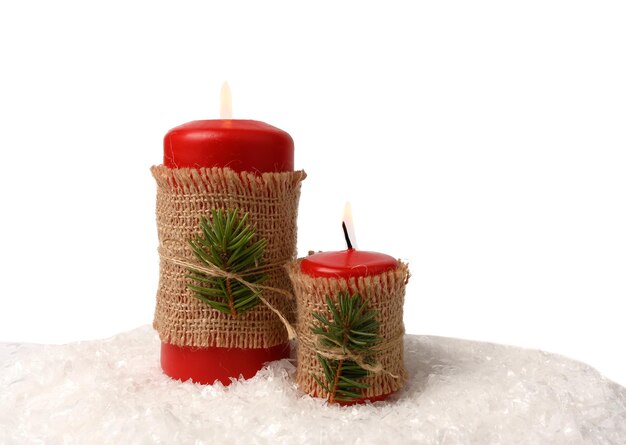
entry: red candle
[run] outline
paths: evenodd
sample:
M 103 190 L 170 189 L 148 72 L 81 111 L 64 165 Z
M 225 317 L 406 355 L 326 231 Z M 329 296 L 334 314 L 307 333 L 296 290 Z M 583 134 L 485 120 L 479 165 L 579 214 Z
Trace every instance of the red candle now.
M 303 259 L 300 264 L 300 268 L 302 272 L 314 277 L 340 278 L 347 279 L 360 276 L 367 276 L 380 274 L 396 268 L 399 262 L 396 259 L 388 255 L 382 253 L 366 251 L 361 251 L 351 248 L 344 251 L 328 252 L 323 252 L 311 255 Z M 379 396 L 366 398 L 372 402 L 385 400 L 390 394 L 383 394 Z M 353 402 L 337 402 L 341 405 L 350 405 L 361 402 L 358 400 Z
M 222 119 L 193 121 L 170 130 L 166 135 L 164 141 L 164 165 L 170 168 L 228 167 L 238 172 L 247 171 L 260 173 L 293 171 L 294 147 L 292 138 L 288 133 L 260 121 Z M 172 378 L 210 384 L 217 380 L 226 385 L 231 383 L 230 377 L 252 378 L 267 362 L 289 357 L 289 343 L 280 344 L 274 347 L 253 349 L 241 348 L 203 347 L 204 348 L 178 346 L 162 342 L 161 353 L 161 365 L 164 372 Z

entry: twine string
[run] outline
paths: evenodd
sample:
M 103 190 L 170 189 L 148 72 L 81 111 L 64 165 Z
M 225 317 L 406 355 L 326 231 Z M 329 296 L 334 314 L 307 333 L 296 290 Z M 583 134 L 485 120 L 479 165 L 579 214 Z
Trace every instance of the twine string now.
M 353 361 L 360 367 L 374 374 L 378 374 L 382 373 L 399 380 L 400 376 L 387 371 L 380 362 L 370 363 L 367 360 L 370 356 L 393 348 L 403 340 L 404 332 L 402 331 L 398 336 L 380 343 L 375 347 L 366 353 L 359 354 L 341 347 L 332 347 L 321 345 L 319 340 L 319 336 L 314 336 L 300 335 L 299 340 L 302 344 L 312 349 L 321 356 L 333 360 L 349 360 Z

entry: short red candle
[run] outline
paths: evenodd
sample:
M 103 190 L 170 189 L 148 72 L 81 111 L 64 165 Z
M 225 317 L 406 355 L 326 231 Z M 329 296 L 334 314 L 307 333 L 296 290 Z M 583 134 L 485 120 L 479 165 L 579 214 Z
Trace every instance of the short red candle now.
M 300 267 L 302 272 L 314 277 L 323 277 L 330 278 L 334 277 L 347 279 L 355 277 L 377 275 L 396 268 L 398 263 L 396 259 L 388 255 L 382 253 L 366 251 L 360 251 L 352 248 L 344 251 L 330 252 L 322 252 L 311 255 L 301 260 Z M 373 402 L 385 400 L 390 394 L 383 394 L 378 396 L 365 399 Z M 337 402 L 341 405 L 350 405 L 361 402 L 358 400 L 351 402 Z
M 294 171 L 294 143 L 289 134 L 275 127 L 259 121 L 226 119 L 193 121 L 169 130 L 164 139 L 164 165 L 171 168 L 228 167 L 238 172 L 247 171 L 258 173 Z M 267 362 L 289 357 L 289 343 L 280 344 L 270 348 L 250 349 L 246 348 L 198 347 L 178 346 L 162 342 L 161 353 L 161 365 L 164 372 L 173 378 L 185 381 L 189 379 L 198 383 L 213 384 L 217 379 L 227 386 L 233 377 L 252 378 Z

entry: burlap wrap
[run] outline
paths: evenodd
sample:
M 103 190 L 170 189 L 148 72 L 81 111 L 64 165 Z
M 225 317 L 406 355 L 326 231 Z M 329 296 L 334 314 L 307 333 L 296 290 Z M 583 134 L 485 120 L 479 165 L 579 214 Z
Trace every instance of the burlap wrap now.
M 274 312 L 262 304 L 236 317 L 221 313 L 195 298 L 187 286 L 187 269 L 174 261 L 197 262 L 187 242 L 199 233 L 199 221 L 202 216 L 210 217 L 211 209 L 240 209 L 241 213 L 249 212 L 249 223 L 255 228 L 258 238 L 265 238 L 268 242 L 264 257 L 264 263 L 271 266 L 265 286 L 291 291 L 291 285 L 284 266 L 296 257 L 296 223 L 301 181 L 307 176 L 303 171 L 255 174 L 251 172 L 238 173 L 228 168 L 172 169 L 161 165 L 152 167 L 151 171 L 157 183 L 157 222 L 160 262 L 160 278 L 153 326 L 158 331 L 161 341 L 179 346 L 208 347 L 266 348 L 287 342 L 288 338 L 285 327 Z M 279 292 L 264 290 L 263 297 L 275 308 L 288 317 L 294 310 L 294 302 Z
M 311 332 L 311 326 L 318 323 L 313 317 L 313 312 L 319 312 L 332 319 L 326 304 L 326 297 L 330 296 L 337 303 L 337 294 L 342 291 L 358 292 L 368 303 L 369 307 L 379 312 L 379 335 L 383 340 L 376 348 L 372 357 L 381 368 L 380 372 L 371 372 L 365 380 L 371 386 L 363 391 L 364 397 L 374 397 L 391 393 L 400 389 L 406 381 L 407 374 L 403 363 L 403 338 L 404 334 L 403 309 L 405 289 L 409 276 L 408 266 L 399 261 L 397 269 L 377 275 L 345 279 L 337 278 L 313 277 L 301 272 L 299 260 L 287 266 L 294 290 L 297 306 L 297 323 L 296 328 L 298 339 L 296 380 L 300 389 L 316 397 L 328 397 L 327 392 L 313 379 L 314 374 L 323 379 L 323 369 L 317 357 L 318 347 L 315 336 Z

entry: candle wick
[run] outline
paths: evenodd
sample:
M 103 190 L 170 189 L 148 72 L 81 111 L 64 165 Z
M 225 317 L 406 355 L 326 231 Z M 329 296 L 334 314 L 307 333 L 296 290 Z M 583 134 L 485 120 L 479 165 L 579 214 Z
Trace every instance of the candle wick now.
M 349 237 L 348 231 L 345 222 L 342 222 L 342 227 L 344 234 L 346 242 L 348 249 L 353 249 L 353 247 L 351 241 Z

